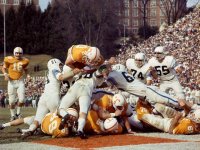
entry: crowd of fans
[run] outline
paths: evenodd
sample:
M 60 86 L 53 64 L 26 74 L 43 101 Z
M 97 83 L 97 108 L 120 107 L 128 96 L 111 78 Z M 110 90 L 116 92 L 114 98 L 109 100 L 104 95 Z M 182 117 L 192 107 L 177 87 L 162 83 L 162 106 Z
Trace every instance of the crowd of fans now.
M 200 6 L 197 6 L 192 13 L 189 14 L 182 18 L 172 25 L 167 27 L 158 34 L 149 38 L 143 42 L 136 45 L 130 44 L 127 45 L 121 49 L 121 53 L 118 56 L 118 62 L 124 64 L 128 58 L 134 58 L 134 54 L 141 52 L 146 53 L 147 61 L 154 55 L 153 51 L 155 47 L 159 45 L 166 46 L 169 55 L 173 55 L 179 63 L 183 65 L 185 69 L 183 73 L 178 76 L 182 85 L 186 92 L 186 96 L 189 93 L 197 93 L 196 96 L 200 96 L 199 92 L 200 88 Z M 196 91 L 198 92 L 191 92 Z

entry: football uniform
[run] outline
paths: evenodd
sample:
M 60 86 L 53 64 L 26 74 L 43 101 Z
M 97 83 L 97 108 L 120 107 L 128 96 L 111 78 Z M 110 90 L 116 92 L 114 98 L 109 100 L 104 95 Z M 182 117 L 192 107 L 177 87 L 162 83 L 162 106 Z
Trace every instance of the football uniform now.
M 171 105 L 177 107 L 179 107 L 178 100 L 163 92 L 159 91 L 157 87 L 153 86 L 148 86 L 138 80 L 133 78 L 132 75 L 128 74 L 127 72 L 119 71 L 113 71 L 111 72 L 110 72 L 107 79 L 107 83 L 110 84 L 115 85 L 118 89 L 123 90 L 132 94 L 139 97 L 148 99 L 150 103 L 162 103 L 167 105 Z
M 92 74 L 84 74 L 81 79 L 77 80 L 69 89 L 67 93 L 63 97 L 60 104 L 59 109 L 66 109 L 68 108 L 77 101 L 79 102 L 80 110 L 80 112 L 83 112 L 87 114 L 91 101 L 92 93 L 96 87 L 96 86 L 100 86 L 104 81 L 104 79 L 102 78 L 97 78 L 94 73 L 90 73 Z
M 38 104 L 38 108 L 37 108 L 35 120 L 36 120 L 40 123 L 46 114 L 50 112 L 55 112 L 58 106 L 60 99 L 60 93 L 61 81 L 58 80 L 58 76 L 57 75 L 62 72 L 61 71 L 59 67 L 57 66 L 49 70 L 47 77 L 47 80 L 45 85 L 44 92 L 41 96 Z
M 18 59 L 13 56 L 7 56 L 9 57 L 5 57 L 4 60 L 4 67 L 8 69 L 9 78 L 12 80 L 18 80 L 22 77 L 24 69 L 26 69 L 29 63 L 29 60 L 28 59 L 23 57 L 20 59 Z
M 45 134 L 52 135 L 54 137 L 64 137 L 68 135 L 68 129 L 67 127 L 63 128 L 65 129 L 59 130 L 59 126 L 61 122 L 61 118 L 60 118 L 54 113 L 48 113 L 48 115 L 47 113 L 42 121 L 41 125 L 41 129 Z
M 4 68 L 7 68 L 8 70 L 9 78 L 10 80 L 8 82 L 8 87 L 9 103 L 10 105 L 14 103 L 15 103 L 16 99 L 16 93 L 17 93 L 19 100 L 20 103 L 22 103 L 24 102 L 25 94 L 25 87 L 24 82 L 22 77 L 25 69 L 26 69 L 29 63 L 29 60 L 23 57 L 20 59 L 18 59 L 13 56 L 9 56 L 4 58 Z
M 105 94 L 100 100 L 95 101 L 95 102 L 97 105 L 105 110 L 106 110 L 110 113 L 114 113 L 115 112 L 115 108 L 113 107 L 112 100 L 112 96 L 110 95 Z M 131 114 L 131 111 L 130 111 L 128 103 L 125 101 L 124 108 L 122 112 L 121 116 L 126 116 Z
M 66 56 L 71 57 L 72 61 L 73 60 L 76 67 L 81 69 L 86 65 L 82 65 L 87 63 L 86 62 L 87 57 L 85 55 L 90 48 L 90 46 L 86 45 L 75 45 L 71 46 L 68 50 L 68 55 Z M 103 58 L 102 58 L 98 65 L 101 65 L 103 62 L 104 61 Z
M 144 83 L 146 83 L 146 80 L 152 80 L 152 78 L 149 74 L 149 67 L 151 67 L 147 64 L 145 64 L 141 67 L 138 67 L 136 64 L 134 59 L 128 59 L 126 62 L 126 66 L 128 70 L 132 75 L 133 77 L 139 80 Z
M 84 131 L 87 133 L 94 133 L 101 134 L 103 132 L 100 127 L 98 123 L 99 119 L 97 112 L 93 110 L 90 110 L 88 113 L 86 124 L 84 128 Z
M 160 79 L 160 85 L 159 87 L 161 91 L 166 91 L 171 88 L 175 91 L 176 96 L 181 99 L 184 99 L 185 96 L 184 95 L 181 84 L 179 82 L 178 78 L 176 74 L 176 70 L 175 69 L 178 65 L 176 61 L 173 56 L 166 56 L 162 62 L 160 62 L 155 58 L 157 57 L 153 57 L 148 61 L 149 65 L 155 68 Z
M 187 118 L 183 118 L 180 122 L 179 120 L 179 124 L 173 129 L 173 134 L 198 134 L 199 132 L 200 131 L 196 129 L 197 124 L 191 120 Z

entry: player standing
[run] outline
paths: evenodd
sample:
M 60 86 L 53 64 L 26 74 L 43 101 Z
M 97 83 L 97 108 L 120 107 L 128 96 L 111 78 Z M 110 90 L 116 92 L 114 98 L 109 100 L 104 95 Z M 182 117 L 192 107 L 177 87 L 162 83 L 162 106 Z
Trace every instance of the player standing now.
M 13 52 L 14 56 L 8 56 L 4 58 L 4 64 L 2 68 L 2 71 L 4 75 L 6 81 L 8 81 L 8 89 L 9 103 L 11 115 L 11 121 L 21 117 L 21 107 L 22 107 L 24 103 L 25 93 L 25 87 L 24 80 L 23 76 L 25 72 L 28 78 L 29 76 L 27 67 L 29 63 L 29 61 L 27 58 L 23 57 L 23 51 L 21 47 L 16 47 Z M 17 94 L 19 101 L 18 99 L 17 109 L 15 113 L 15 103 L 17 100 Z

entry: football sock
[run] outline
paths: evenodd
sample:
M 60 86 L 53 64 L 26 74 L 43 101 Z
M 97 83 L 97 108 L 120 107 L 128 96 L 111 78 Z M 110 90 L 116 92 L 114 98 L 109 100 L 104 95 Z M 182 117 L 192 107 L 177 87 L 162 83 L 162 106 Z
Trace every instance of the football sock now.
M 85 119 L 81 118 L 79 118 L 78 121 L 78 131 L 82 131 L 83 133 L 83 129 L 85 125 L 86 121 Z

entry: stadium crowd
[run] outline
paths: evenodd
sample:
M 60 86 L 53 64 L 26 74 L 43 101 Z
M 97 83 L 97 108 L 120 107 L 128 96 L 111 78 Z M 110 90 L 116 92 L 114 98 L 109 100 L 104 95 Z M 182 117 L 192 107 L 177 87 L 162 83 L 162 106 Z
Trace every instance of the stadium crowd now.
M 166 45 L 168 49 L 169 54 L 174 56 L 181 65 L 182 63 L 185 68 L 184 72 L 178 76 L 183 87 L 187 89 L 191 89 L 188 91 L 192 91 L 195 90 L 199 91 L 200 89 L 199 84 L 200 86 L 200 41 L 200 7 L 196 7 L 194 11 L 179 20 L 174 24 L 166 28 L 161 32 L 141 43 L 139 43 L 135 46 L 132 44 L 126 45 L 126 46 L 118 56 L 118 62 L 124 64 L 127 59 L 129 58 L 133 58 L 134 54 L 141 52 L 145 53 L 146 55 L 147 60 L 151 58 L 154 54 L 153 51 L 156 46 L 161 45 Z M 199 94 L 198 92 L 197 97 Z

